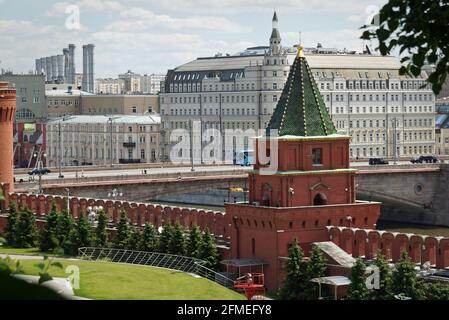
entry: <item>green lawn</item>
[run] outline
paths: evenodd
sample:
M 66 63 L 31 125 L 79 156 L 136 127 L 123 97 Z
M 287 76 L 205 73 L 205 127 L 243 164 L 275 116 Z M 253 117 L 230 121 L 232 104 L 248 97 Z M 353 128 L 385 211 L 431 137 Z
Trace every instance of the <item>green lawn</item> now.
M 40 251 L 39 248 L 16 248 L 6 247 L 0 246 L 0 253 L 7 254 L 22 254 L 26 255 L 43 256 L 44 254 L 48 256 L 55 256 L 55 254 L 49 252 L 45 253 Z
M 70 260 L 57 260 L 62 262 L 64 270 L 53 268 L 50 273 L 53 277 L 66 277 L 65 268 L 69 265 L 75 265 L 79 267 L 80 273 L 80 289 L 75 290 L 76 295 L 92 299 L 137 300 L 147 299 L 152 300 L 235 300 L 245 299 L 245 297 L 204 278 L 195 278 L 185 273 L 164 269 L 143 266 L 112 263 Z M 37 275 L 38 271 L 35 265 L 39 260 L 22 260 L 22 265 L 26 274 Z
M 0 246 L 0 254 L 13 254 L 22 255 L 20 254 L 29 255 L 42 255 L 44 254 L 40 252 L 38 248 L 16 248 L 6 247 Z

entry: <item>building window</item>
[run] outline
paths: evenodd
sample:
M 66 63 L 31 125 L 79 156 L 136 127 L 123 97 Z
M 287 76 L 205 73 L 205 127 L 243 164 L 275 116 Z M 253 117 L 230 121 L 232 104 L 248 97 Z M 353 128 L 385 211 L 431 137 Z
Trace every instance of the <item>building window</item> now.
M 312 151 L 312 164 L 315 165 L 322 165 L 322 148 L 313 148 Z
M 132 106 L 132 113 L 137 113 L 137 107 L 136 106 Z
M 145 149 L 141 149 L 141 159 L 144 160 L 145 158 Z

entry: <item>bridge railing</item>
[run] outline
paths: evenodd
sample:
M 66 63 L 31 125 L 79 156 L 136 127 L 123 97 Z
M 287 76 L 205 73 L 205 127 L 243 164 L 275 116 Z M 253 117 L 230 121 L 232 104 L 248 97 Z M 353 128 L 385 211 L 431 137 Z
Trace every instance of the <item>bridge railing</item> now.
M 205 266 L 205 261 L 195 258 L 177 255 L 154 252 L 139 251 L 122 249 L 90 247 L 83 247 L 78 249 L 78 254 L 81 259 L 92 261 L 122 263 L 143 265 L 180 271 L 193 274 L 206 278 L 228 288 L 233 289 L 234 281 L 231 279 Z

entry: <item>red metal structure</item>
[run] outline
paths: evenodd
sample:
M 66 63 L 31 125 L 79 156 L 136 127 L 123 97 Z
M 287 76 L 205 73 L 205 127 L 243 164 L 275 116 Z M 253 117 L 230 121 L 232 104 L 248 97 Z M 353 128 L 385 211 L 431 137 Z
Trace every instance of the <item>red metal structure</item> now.
M 262 273 L 248 273 L 244 276 L 239 278 L 234 282 L 234 290 L 244 293 L 248 300 L 250 300 L 256 295 L 265 295 L 264 274 Z

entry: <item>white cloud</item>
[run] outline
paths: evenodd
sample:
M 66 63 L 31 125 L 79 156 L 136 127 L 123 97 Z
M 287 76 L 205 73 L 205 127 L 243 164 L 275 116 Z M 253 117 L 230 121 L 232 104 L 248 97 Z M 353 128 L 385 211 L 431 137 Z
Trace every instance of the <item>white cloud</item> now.
M 316 47 L 317 43 L 321 43 L 324 47 L 328 47 L 340 49 L 344 49 L 360 51 L 362 48 L 363 40 L 359 39 L 362 33 L 361 30 L 345 29 L 339 29 L 328 32 L 316 31 L 303 31 L 301 34 L 302 43 L 307 47 Z M 285 45 L 291 45 L 298 42 L 298 32 L 285 32 L 280 34 L 283 39 Z
M 105 28 L 107 29 L 121 31 L 133 29 L 132 24 L 135 23 L 138 29 L 145 29 L 145 26 L 159 26 L 171 29 L 199 29 L 212 30 L 226 32 L 248 32 L 252 30 L 241 26 L 223 17 L 195 15 L 181 18 L 174 17 L 164 14 L 158 14 L 150 10 L 138 7 L 128 7 L 116 1 L 102 0 L 84 0 L 73 3 L 80 8 L 80 12 L 112 12 L 119 13 L 121 17 L 129 20 L 116 20 Z M 45 13 L 49 16 L 64 14 L 67 7 L 71 3 L 65 2 L 57 2 Z
M 301 12 L 311 12 L 317 15 L 324 12 L 335 13 L 360 13 L 365 12 L 365 8 L 370 5 L 380 5 L 386 3 L 386 0 L 345 0 L 344 2 L 340 0 L 251 0 L 247 0 L 243 1 L 239 0 L 171 0 L 169 1 L 162 1 L 161 5 L 167 9 L 183 11 L 187 10 L 195 12 L 228 12 L 237 13 L 246 12 L 269 11 L 275 9 L 280 12 L 286 13 Z
M 65 14 L 66 7 L 70 5 L 75 5 L 79 7 L 81 11 L 91 11 L 95 12 L 108 11 L 116 11 L 114 12 L 126 10 L 126 6 L 122 5 L 120 2 L 108 0 L 82 0 L 74 3 L 64 2 L 58 2 L 54 3 L 52 7 L 48 10 L 47 10 L 46 14 L 50 16 L 61 14 Z

